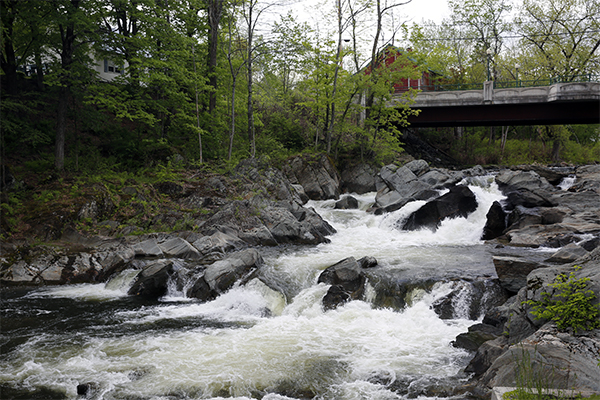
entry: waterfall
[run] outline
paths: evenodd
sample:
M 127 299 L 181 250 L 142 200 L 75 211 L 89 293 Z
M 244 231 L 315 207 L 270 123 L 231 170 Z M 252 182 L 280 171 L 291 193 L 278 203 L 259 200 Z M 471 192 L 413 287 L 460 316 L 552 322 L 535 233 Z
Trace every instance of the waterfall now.
M 313 398 L 338 400 L 432 398 L 431 388 L 445 387 L 448 393 L 460 385 L 469 353 L 450 344 L 480 316 L 472 304 L 487 302 L 482 289 L 496 276 L 488 248 L 480 239 L 488 207 L 503 196 L 487 178 L 468 181 L 480 207 L 468 217 L 444 221 L 435 233 L 430 231 L 403 232 L 396 228 L 398 222 L 424 203 L 415 201 L 392 213 L 378 216 L 365 212 L 374 201 L 375 193 L 357 196 L 360 206 L 357 210 L 335 210 L 333 200 L 309 203 L 338 230 L 329 243 L 313 246 L 290 246 L 264 251 L 265 265 L 257 278 L 238 286 L 205 303 L 184 297 L 187 275 L 196 268 L 190 261 L 174 260 L 174 271 L 167 296 L 157 302 L 125 295 L 138 270 L 124 271 L 108 283 L 34 289 L 25 295 L 17 291 L 3 297 L 3 353 L 0 365 L 0 389 L 21 398 L 77 398 L 77 384 L 89 383 L 91 399 L 108 400 L 127 398 L 170 399 L 241 399 L 286 400 Z M 379 265 L 370 270 L 365 297 L 325 312 L 321 302 L 329 286 L 316 281 L 322 270 L 349 256 L 377 258 Z M 382 295 L 402 302 L 402 307 L 386 307 Z

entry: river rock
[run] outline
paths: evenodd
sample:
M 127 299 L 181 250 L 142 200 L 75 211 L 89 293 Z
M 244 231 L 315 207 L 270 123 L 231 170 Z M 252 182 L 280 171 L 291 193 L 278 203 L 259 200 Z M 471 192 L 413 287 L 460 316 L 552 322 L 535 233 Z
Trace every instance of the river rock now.
M 338 199 L 340 194 L 340 178 L 338 173 L 330 158 L 324 154 L 312 156 L 305 155 L 295 157 L 289 160 L 283 169 L 288 178 L 292 184 L 299 184 L 303 186 L 305 192 L 311 200 L 315 200 Z
M 168 260 L 159 260 L 147 265 L 140 272 L 135 278 L 131 286 L 128 291 L 128 295 L 138 296 L 153 299 L 157 299 L 167 294 L 169 277 L 173 270 L 173 262 Z
M 149 238 L 133 245 L 132 248 L 134 251 L 136 256 L 141 257 L 159 257 L 163 255 L 162 251 L 158 244 L 157 240 L 154 238 Z
M 506 291 L 513 293 L 517 293 L 521 288 L 526 286 L 528 274 L 535 269 L 544 267 L 544 265 L 518 257 L 494 256 L 492 259 L 497 273 L 500 284 Z
M 334 309 L 348 301 L 362 299 L 365 288 L 366 278 L 363 272 L 361 271 L 361 267 L 354 257 L 349 257 L 329 267 L 322 272 L 318 279 L 318 283 L 324 283 L 332 285 L 323 299 L 323 305 L 326 310 Z
M 235 284 L 244 284 L 252 279 L 256 276 L 258 270 L 263 266 L 264 262 L 262 257 L 256 249 L 251 248 L 230 254 L 227 258 L 215 262 L 207 267 L 203 274 L 203 278 L 211 292 L 216 295 L 223 293 L 231 288 Z
M 416 159 L 409 162 L 403 166 L 407 168 L 411 171 L 418 177 L 420 177 L 429 171 L 429 164 L 424 160 L 420 159 Z
M 466 217 L 477 208 L 477 201 L 473 192 L 467 186 L 459 185 L 451 188 L 449 192 L 440 197 L 430 201 L 409 216 L 402 226 L 402 230 L 417 230 L 422 228 L 426 228 L 435 231 L 439 226 L 442 220 L 449 218 Z
M 502 333 L 502 327 L 498 327 L 491 325 L 482 323 L 478 323 L 469 327 L 468 332 L 459 334 L 452 344 L 456 347 L 463 348 L 470 351 L 476 351 L 484 342 L 498 338 Z
M 247 244 L 236 236 L 225 233 L 223 232 L 217 231 L 209 236 L 202 236 L 192 243 L 192 244 L 201 254 L 202 261 L 211 263 L 220 259 L 224 258 L 227 253 L 241 249 L 247 246 Z
M 218 231 L 229 232 L 250 245 L 263 245 L 272 246 L 285 243 L 312 244 L 327 242 L 326 236 L 336 231 L 312 209 L 305 208 L 293 201 L 285 201 L 275 202 L 256 200 L 245 200 L 243 201 L 235 201 L 222 208 L 206 222 L 202 234 L 211 235 Z
M 600 348 L 600 330 L 596 330 L 580 336 L 574 336 L 559 332 L 553 324 L 547 324 L 526 339 L 517 344 L 512 346 L 492 363 L 480 380 L 490 388 L 495 387 L 515 387 L 518 381 L 529 381 L 534 389 L 538 384 L 544 388 L 554 389 L 571 390 L 575 393 L 582 391 L 600 391 L 600 366 L 598 366 L 598 352 Z
M 168 256 L 186 259 L 197 259 L 201 258 L 201 256 L 197 249 L 184 239 L 178 237 L 174 237 L 166 240 L 166 241 L 158 243 L 158 246 L 163 253 Z
M 489 240 L 494 239 L 502 235 L 506 228 L 506 219 L 507 215 L 499 201 L 494 201 L 492 205 L 488 211 L 486 215 L 486 223 L 483 230 L 482 236 L 482 240 Z
M 334 208 L 337 209 L 358 209 L 359 205 L 358 200 L 350 195 L 346 195 L 336 202 Z
M 544 261 L 551 263 L 564 264 L 573 262 L 582 257 L 588 253 L 584 248 L 574 243 L 570 243 L 565 246 Z
M 369 164 L 361 163 L 360 164 L 352 165 L 345 168 L 341 171 L 341 191 L 349 193 L 363 194 L 376 191 L 376 178 L 377 170 Z

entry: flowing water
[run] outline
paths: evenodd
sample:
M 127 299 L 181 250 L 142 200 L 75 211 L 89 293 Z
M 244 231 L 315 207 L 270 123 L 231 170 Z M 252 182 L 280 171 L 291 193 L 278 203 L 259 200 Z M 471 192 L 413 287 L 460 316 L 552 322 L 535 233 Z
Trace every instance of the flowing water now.
M 0 370 L 1 399 L 78 399 L 77 385 L 87 384 L 87 399 L 216 399 L 220 398 L 280 400 L 285 399 L 399 399 L 441 395 L 431 391 L 439 381 L 458 385 L 467 378 L 461 372 L 471 355 L 450 345 L 454 338 L 476 322 L 462 316 L 457 295 L 455 318 L 441 320 L 432 308 L 432 304 L 455 289 L 459 278 L 495 277 L 489 248 L 479 240 L 490 204 L 503 197 L 488 178 L 471 184 L 480 208 L 468 218 L 445 221 L 438 231 L 401 232 L 395 227 L 411 212 L 424 203 L 417 201 L 394 213 L 378 217 L 365 211 L 374 200 L 374 194 L 359 196 L 360 210 L 335 210 L 333 201 L 309 203 L 338 230 L 329 244 L 262 249 L 266 263 L 261 280 L 256 279 L 242 287 L 236 287 L 207 304 L 186 298 L 174 289 L 157 302 L 125 296 L 131 276 L 124 274 L 107 284 L 89 284 L 31 289 L 3 289 Z M 430 278 L 440 281 L 428 290 L 413 290 L 405 308 L 397 310 L 375 307 L 372 303 L 374 288 L 368 288 L 366 301 L 352 301 L 337 309 L 325 312 L 320 303 L 329 286 L 315 283 L 321 270 L 349 256 L 377 258 L 380 272 L 395 278 Z

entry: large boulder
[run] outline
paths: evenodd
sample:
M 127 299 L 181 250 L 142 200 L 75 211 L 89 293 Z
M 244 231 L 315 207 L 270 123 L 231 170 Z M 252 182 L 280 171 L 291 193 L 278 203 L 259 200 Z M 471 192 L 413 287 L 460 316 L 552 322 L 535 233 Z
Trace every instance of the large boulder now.
M 306 208 L 293 201 L 284 201 L 276 202 L 256 200 L 245 200 L 241 201 L 235 201 L 220 209 L 217 213 L 207 220 L 203 227 L 202 234 L 211 235 L 219 231 L 238 237 L 249 245 L 265 245 L 270 246 L 287 243 L 306 244 L 317 244 L 329 241 L 325 236 L 335 233 L 335 229 L 318 215 L 313 209 Z
M 512 346 L 495 360 L 480 380 L 490 388 L 495 387 L 516 387 L 518 382 L 529 382 L 535 389 L 538 385 L 544 389 L 553 389 L 568 390 L 574 393 L 594 391 L 600 391 L 600 367 L 598 363 L 598 350 L 600 346 L 600 330 L 595 330 L 584 335 L 576 336 L 565 334 L 557 330 L 555 324 L 547 324 L 527 338 L 519 343 Z
M 191 297 L 200 299 L 204 301 L 212 299 L 230 289 L 236 284 L 243 285 L 257 276 L 258 270 L 265 264 L 259 252 L 255 249 L 250 248 L 233 253 L 221 260 L 217 261 L 210 265 L 200 274 L 196 276 L 196 280 L 186 294 Z
M 449 218 L 466 217 L 477 208 L 477 201 L 475 195 L 467 186 L 458 185 L 450 188 L 449 192 L 438 198 L 430 201 L 409 216 L 402 226 L 402 230 L 416 230 L 426 228 L 435 232 L 443 220 Z
M 169 277 L 173 270 L 173 262 L 168 260 L 159 260 L 145 266 L 135 278 L 127 294 L 152 299 L 157 299 L 167 294 Z
M 326 310 L 334 309 L 348 301 L 362 299 L 364 294 L 366 279 L 365 275 L 361 269 L 361 264 L 353 257 L 349 257 L 329 267 L 322 272 L 318 279 L 318 283 L 325 283 L 331 285 L 323 299 L 323 305 Z M 364 259 L 366 264 L 368 264 L 368 260 Z
M 488 211 L 486 215 L 486 223 L 483 230 L 482 236 L 482 240 L 489 240 L 494 239 L 502 235 L 506 228 L 506 213 L 499 201 L 494 201 L 492 205 Z
M 305 155 L 295 157 L 289 160 L 283 169 L 288 178 L 292 184 L 299 184 L 303 187 L 306 194 L 310 199 L 315 200 L 338 199 L 340 194 L 340 179 L 339 174 L 331 160 L 328 156 L 323 154 L 312 156 Z
M 235 168 L 231 174 L 231 179 L 246 192 L 245 198 L 252 197 L 258 195 L 264 198 L 276 201 L 278 200 L 293 201 L 304 203 L 300 193 L 293 186 L 299 182 L 288 179 L 282 171 L 278 169 L 270 167 L 267 161 L 262 159 L 250 159 L 242 160 Z
M 535 269 L 545 267 L 545 265 L 519 257 L 503 256 L 494 256 L 492 259 L 499 279 L 500 285 L 509 292 L 515 294 L 522 288 L 526 286 L 529 273 Z
M 342 192 L 362 194 L 376 191 L 376 180 L 377 170 L 369 164 L 361 163 L 360 164 L 352 165 L 345 168 L 341 171 L 341 188 Z
M 224 258 L 226 254 L 243 248 L 247 246 L 247 244 L 236 236 L 222 232 L 216 230 L 212 235 L 206 236 L 202 236 L 192 243 L 193 247 L 195 247 L 201 255 L 202 262 L 207 263 L 211 263 L 220 259 Z

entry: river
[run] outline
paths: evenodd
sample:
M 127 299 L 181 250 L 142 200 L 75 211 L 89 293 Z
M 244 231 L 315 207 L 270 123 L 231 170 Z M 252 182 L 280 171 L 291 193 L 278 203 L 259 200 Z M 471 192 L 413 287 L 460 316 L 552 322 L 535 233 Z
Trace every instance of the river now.
M 108 284 L 88 284 L 28 289 L 2 288 L 0 384 L 3 399 L 116 399 L 147 400 L 254 398 L 267 400 L 302 399 L 379 400 L 428 397 L 435 398 L 436 381 L 459 385 L 468 378 L 461 372 L 472 355 L 451 345 L 456 336 L 475 323 L 456 303 L 453 319 L 440 319 L 431 305 L 457 287 L 457 280 L 495 277 L 489 246 L 479 240 L 490 204 L 503 197 L 489 178 L 471 182 L 480 207 L 467 218 L 445 221 L 437 231 L 401 232 L 395 226 L 423 202 L 414 202 L 393 213 L 377 216 L 365 211 L 374 200 L 375 194 L 356 196 L 361 204 L 358 210 L 335 210 L 333 200 L 308 203 L 338 230 L 329 243 L 316 246 L 289 246 L 262 250 L 266 266 L 263 274 L 279 291 L 272 290 L 258 279 L 233 289 L 207 304 L 186 298 L 175 289 L 157 302 L 126 296 L 128 280 L 126 274 Z M 349 256 L 374 256 L 382 274 L 433 279 L 439 281 L 427 290 L 412 290 L 403 310 L 373 306 L 374 288 L 368 287 L 366 301 L 352 301 L 337 309 L 324 312 L 320 302 L 329 287 L 315 283 L 321 270 Z M 77 386 L 87 384 L 87 395 L 78 397 Z

